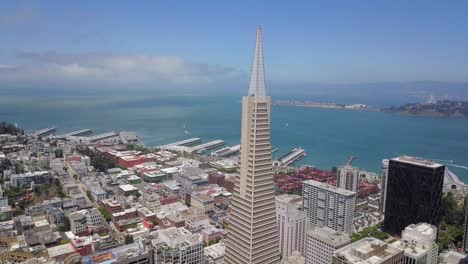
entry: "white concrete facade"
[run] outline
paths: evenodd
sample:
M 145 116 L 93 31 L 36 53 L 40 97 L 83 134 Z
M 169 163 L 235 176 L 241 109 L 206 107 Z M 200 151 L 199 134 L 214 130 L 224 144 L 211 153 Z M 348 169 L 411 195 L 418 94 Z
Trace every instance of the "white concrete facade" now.
M 275 196 L 279 239 L 279 243 L 280 253 L 283 258 L 291 256 L 294 251 L 297 251 L 304 255 L 304 250 L 306 238 L 307 224 L 307 215 L 302 206 L 302 197 L 297 195 L 292 195 L 284 194 L 284 195 Z
M 437 234 L 437 229 L 435 226 L 425 223 L 421 223 L 417 224 L 414 224 L 407 227 L 402 231 L 402 235 L 401 240 L 394 243 L 391 245 L 404 250 L 405 259 L 405 263 L 422 264 L 436 264 L 438 260 L 438 247 L 436 242 Z
M 338 249 L 343 247 L 351 243 L 351 240 L 348 234 L 344 233 L 338 232 L 328 227 L 320 227 L 311 225 L 307 233 L 307 239 L 305 261 L 306 264 L 330 264 L 332 259 L 333 252 Z
M 343 166 L 338 168 L 337 187 L 338 187 L 355 192 L 357 192 L 357 188 L 359 176 L 359 168 L 348 165 Z
M 308 223 L 318 226 L 327 226 L 339 232 L 352 233 L 354 213 L 356 198 L 356 193 L 351 191 L 340 188 L 321 182 L 311 180 L 303 181 L 303 206 L 307 211 Z

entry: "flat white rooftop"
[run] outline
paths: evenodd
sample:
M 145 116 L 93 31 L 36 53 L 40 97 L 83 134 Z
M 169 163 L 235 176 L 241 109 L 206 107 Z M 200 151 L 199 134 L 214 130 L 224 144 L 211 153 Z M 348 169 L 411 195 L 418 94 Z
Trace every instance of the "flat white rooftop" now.
M 433 168 L 437 168 L 443 166 L 442 164 L 434 162 L 434 161 L 426 159 L 416 157 L 406 156 L 400 156 L 398 157 L 392 159 L 392 160 L 400 162 L 409 164 L 416 165 Z
M 354 192 L 325 183 L 312 180 L 307 180 L 302 182 L 304 183 L 302 184 L 314 186 L 331 192 L 340 194 L 346 196 L 350 196 L 355 195 L 355 192 Z

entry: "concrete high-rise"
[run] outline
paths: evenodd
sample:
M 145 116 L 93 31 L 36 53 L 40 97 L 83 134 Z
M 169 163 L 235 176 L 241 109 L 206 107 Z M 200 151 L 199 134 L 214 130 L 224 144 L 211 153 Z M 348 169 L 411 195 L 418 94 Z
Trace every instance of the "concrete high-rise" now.
M 303 181 L 303 205 L 307 212 L 308 222 L 311 224 L 319 226 L 327 226 L 337 231 L 350 234 L 353 230 L 353 221 L 356 197 L 356 193 L 351 191 L 333 186 L 326 183 L 311 180 Z
M 307 226 L 307 215 L 305 210 L 302 206 L 302 197 L 298 195 L 286 194 L 276 196 L 276 208 L 278 228 L 280 253 L 283 259 L 291 255 L 295 251 L 299 252 L 303 255 L 305 246 Z
M 380 190 L 381 194 L 380 199 L 380 205 L 379 207 L 380 211 L 385 212 L 385 206 L 387 183 L 388 167 L 389 161 L 388 159 L 384 159 L 383 161 L 382 159 L 382 169 L 381 186 Z
M 351 239 L 348 234 L 339 232 L 332 229 L 328 227 L 322 227 L 311 225 L 307 233 L 307 244 L 306 249 L 305 264 L 330 264 L 331 262 L 333 253 L 338 249 L 343 247 L 351 243 Z
M 231 211 L 229 222 L 228 233 L 225 256 L 225 264 L 266 264 L 273 263 L 277 264 L 280 262 L 279 247 L 275 207 L 274 187 L 270 138 L 270 114 L 271 98 L 266 93 L 263 57 L 262 30 L 258 26 L 256 40 L 256 44 L 249 88 L 248 95 L 243 97 L 242 102 L 241 145 L 239 164 L 239 173 L 236 177 Z
M 401 156 L 389 160 L 388 171 L 386 182 L 385 208 L 384 229 L 393 234 L 400 234 L 408 225 L 424 222 L 438 227 L 441 219 L 441 215 L 440 211 L 441 207 L 445 166 L 429 160 L 405 156 Z
M 357 192 L 357 188 L 359 175 L 359 169 L 356 167 L 348 165 L 346 165 L 338 168 L 337 179 L 337 187 L 338 187 L 355 192 Z

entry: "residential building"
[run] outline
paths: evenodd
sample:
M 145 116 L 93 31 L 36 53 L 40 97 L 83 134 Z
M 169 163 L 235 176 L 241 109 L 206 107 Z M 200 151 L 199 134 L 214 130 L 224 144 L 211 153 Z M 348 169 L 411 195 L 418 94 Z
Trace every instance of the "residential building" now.
M 107 199 L 107 192 L 103 190 L 101 186 L 97 185 L 96 186 L 92 186 L 90 189 L 92 195 L 95 201 L 100 201 L 106 199 Z
M 214 226 L 208 226 L 210 227 L 201 230 L 200 233 L 202 237 L 204 242 L 207 244 L 211 241 L 218 240 L 225 237 L 225 232 L 223 229 L 217 228 Z
M 435 226 L 425 223 L 420 223 L 418 224 L 413 224 L 405 228 L 402 233 L 400 241 L 396 241 L 391 245 L 403 250 L 404 250 L 404 263 L 429 264 L 437 264 L 438 260 L 438 246 L 436 242 L 437 236 L 437 229 Z
M 48 253 L 48 257 L 58 262 L 59 263 L 65 263 L 66 259 L 73 255 L 76 255 L 76 251 L 70 243 L 66 243 L 66 244 L 56 246 L 48 248 L 47 251 Z
M 463 251 L 466 253 L 468 253 L 468 206 L 465 206 L 464 224 L 464 229 L 462 245 Z M 468 199 L 466 196 L 465 198 L 465 202 L 467 202 L 466 200 Z
M 356 193 L 351 191 L 333 186 L 326 183 L 311 180 L 303 181 L 303 206 L 306 210 L 309 223 L 318 226 L 327 226 L 337 231 L 350 234 L 353 229 L 353 220 L 356 197 Z
M 153 260 L 151 257 L 151 251 L 147 247 L 144 239 L 140 238 L 136 238 L 134 243 L 119 247 L 110 249 L 105 251 L 101 251 L 87 256 L 83 257 L 83 262 L 90 264 L 108 263 L 131 264 L 152 264 Z
M 23 188 L 30 187 L 32 182 L 36 185 L 45 184 L 49 184 L 52 178 L 49 172 L 47 171 L 38 171 L 34 172 L 30 172 L 22 174 L 17 174 L 11 175 L 11 182 L 13 186 Z
M 222 239 L 220 242 L 204 248 L 204 252 L 206 261 L 207 264 L 224 264 L 225 243 Z
M 207 214 L 212 211 L 213 211 L 214 205 L 214 198 L 211 196 L 206 194 L 200 193 L 195 193 L 191 195 L 191 206 L 192 206 L 194 210 L 199 210 L 205 214 Z
M 127 196 L 134 195 L 132 196 L 137 196 L 138 194 L 138 188 L 137 188 L 130 184 L 126 184 L 124 185 L 120 185 L 118 188 L 118 192 L 120 195 Z
M 205 259 L 202 238 L 200 234 L 193 234 L 184 228 L 169 227 L 171 228 L 159 230 L 154 233 L 155 239 L 152 240 L 152 244 L 155 264 L 175 263 L 198 264 L 205 264 Z
M 122 205 L 117 201 L 112 199 L 104 199 L 106 200 L 101 200 L 100 202 L 107 211 L 112 214 L 115 213 L 124 211 L 124 209 Z
M 311 225 L 307 232 L 307 241 L 305 259 L 305 264 L 330 264 L 332 259 L 333 252 L 351 243 L 350 237 L 348 234 L 336 231 L 328 227 L 322 227 Z
M 386 187 L 384 229 L 388 232 L 394 234 L 400 234 L 403 229 L 410 225 L 422 222 L 431 224 L 438 227 L 441 219 L 441 207 L 445 166 L 435 162 L 427 160 L 405 156 L 401 156 L 390 160 L 389 161 Z
M 366 264 L 370 263 L 375 264 L 403 264 L 404 256 L 404 251 L 375 238 L 369 237 L 370 238 L 365 238 L 348 245 L 337 250 L 333 254 L 331 264 Z
M 380 192 L 381 196 L 380 201 L 380 211 L 385 212 L 385 205 L 386 195 L 388 171 L 388 167 L 389 161 L 388 159 L 384 159 L 383 161 L 382 159 L 382 172 L 381 185 Z
M 71 232 L 74 234 L 80 234 L 88 231 L 88 228 L 86 218 L 87 210 L 80 210 L 82 211 L 78 211 L 70 213 L 68 217 L 69 219 Z
M 338 168 L 337 179 L 337 187 L 355 192 L 357 192 L 357 188 L 359 177 L 359 168 L 348 165 L 346 165 Z
M 13 219 L 13 211 L 11 206 L 3 206 L 5 207 L 0 207 L 0 222 L 7 221 L 9 221 Z
M 86 233 L 92 230 L 96 231 L 100 231 L 106 228 L 105 225 L 105 219 L 97 208 L 93 208 L 89 210 L 82 210 L 70 213 L 69 215 L 69 219 L 71 231 L 74 235 Z
M 279 263 L 280 259 L 279 252 L 279 243 L 277 235 L 274 193 L 274 187 L 270 138 L 270 116 L 271 98 L 266 95 L 266 88 L 264 72 L 262 34 L 261 27 L 258 27 L 254 59 L 248 95 L 243 97 L 242 102 L 241 147 L 239 162 L 239 173 L 236 177 L 228 231 L 225 259 L 226 264 L 246 263 L 257 264 Z
M 279 237 L 279 248 L 281 256 L 284 258 L 291 255 L 293 251 L 299 251 L 303 256 L 306 238 L 307 222 L 307 214 L 302 205 L 302 197 L 298 195 L 283 194 L 275 197 L 277 220 L 277 225 Z

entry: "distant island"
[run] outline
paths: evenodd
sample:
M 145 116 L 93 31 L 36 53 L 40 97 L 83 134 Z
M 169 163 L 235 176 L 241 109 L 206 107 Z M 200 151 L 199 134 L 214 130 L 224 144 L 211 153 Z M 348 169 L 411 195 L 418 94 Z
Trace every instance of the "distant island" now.
M 281 106 L 287 106 L 308 107 L 318 108 L 339 109 L 360 110 L 371 110 L 368 105 L 362 104 L 347 104 L 328 102 L 320 102 L 302 101 L 298 101 L 282 100 L 280 101 L 276 101 L 272 104 L 274 105 Z
M 421 116 L 434 117 L 459 117 L 468 118 L 468 102 L 443 100 L 444 101 L 434 101 L 422 103 L 413 103 L 407 104 L 397 107 L 384 108 L 380 111 L 394 113 L 405 115 Z

